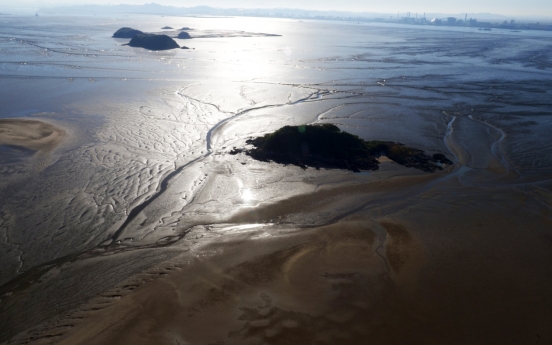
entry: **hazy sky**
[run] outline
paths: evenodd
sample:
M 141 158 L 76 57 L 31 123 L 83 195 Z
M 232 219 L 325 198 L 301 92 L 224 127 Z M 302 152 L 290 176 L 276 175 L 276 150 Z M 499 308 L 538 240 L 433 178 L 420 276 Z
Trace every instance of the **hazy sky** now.
M 472 13 L 485 12 L 517 16 L 533 15 L 544 16 L 552 16 L 552 0 L 418 0 L 414 1 L 410 0 L 299 0 L 225 0 L 152 0 L 148 2 L 184 7 L 203 5 L 218 7 L 242 7 L 297 8 L 325 10 L 359 11 L 389 13 L 404 12 L 409 11 L 413 13 L 418 12 L 463 13 L 468 12 Z M 48 5 L 53 4 L 65 5 L 74 4 L 107 4 L 111 3 L 144 4 L 145 0 L 87 0 L 83 1 L 75 0 L 0 0 L 0 6 L 6 7 L 18 4 Z

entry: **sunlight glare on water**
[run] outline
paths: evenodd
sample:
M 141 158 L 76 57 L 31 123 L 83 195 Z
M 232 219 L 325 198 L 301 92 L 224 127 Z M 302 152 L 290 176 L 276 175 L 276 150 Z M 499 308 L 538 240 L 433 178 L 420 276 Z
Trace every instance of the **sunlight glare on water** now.
M 242 200 L 246 202 L 248 202 L 254 200 L 254 197 L 252 191 L 248 189 L 244 189 L 241 194 Z

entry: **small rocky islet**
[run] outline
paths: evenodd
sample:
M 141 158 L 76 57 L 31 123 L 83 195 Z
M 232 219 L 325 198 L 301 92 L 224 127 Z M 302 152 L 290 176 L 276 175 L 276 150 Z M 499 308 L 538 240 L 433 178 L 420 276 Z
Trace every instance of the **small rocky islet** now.
M 136 34 L 131 40 L 128 45 L 132 47 L 138 47 L 147 49 L 152 50 L 167 50 L 180 48 L 180 46 L 170 37 L 166 35 L 146 34 Z
M 133 47 L 143 48 L 156 51 L 175 49 L 181 48 L 182 49 L 189 49 L 186 47 L 180 47 L 174 39 L 164 34 L 157 34 L 145 33 L 139 30 L 127 27 L 123 27 L 115 32 L 113 35 L 114 38 L 129 38 L 132 40 L 126 45 Z M 191 37 L 188 33 L 182 32 L 177 37 L 181 39 L 191 39 Z
M 179 39 L 190 39 L 192 38 L 189 33 L 183 31 L 179 33 L 177 37 Z
M 378 157 L 385 156 L 401 165 L 418 169 L 428 173 L 443 169 L 441 165 L 445 164 L 450 165 L 454 163 L 441 154 L 427 155 L 424 151 L 406 146 L 400 143 L 381 141 L 366 141 L 355 135 L 342 131 L 336 126 L 332 124 L 319 124 L 321 125 L 286 126 L 264 136 L 250 139 L 245 142 L 252 145 L 252 149 L 242 149 L 234 148 L 229 154 L 244 153 L 259 161 L 272 161 L 282 164 L 289 164 L 299 166 L 305 169 L 310 166 L 316 168 L 330 168 L 347 169 L 356 172 L 379 169 Z
M 127 27 L 123 27 L 115 32 L 112 37 L 117 38 L 130 38 L 132 39 L 135 35 L 140 34 L 145 34 L 142 31 Z

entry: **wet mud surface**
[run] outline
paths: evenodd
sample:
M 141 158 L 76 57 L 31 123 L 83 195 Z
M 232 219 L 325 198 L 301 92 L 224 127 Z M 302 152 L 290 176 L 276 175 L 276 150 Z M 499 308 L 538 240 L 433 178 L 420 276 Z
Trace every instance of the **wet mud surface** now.
M 33 18 L 0 17 L 0 71 L 3 88 L 1 118 L 49 122 L 72 133 L 43 158 L 12 151 L 0 166 L 0 341 L 10 344 L 31 343 L 243 344 L 328 343 L 361 344 L 367 343 L 400 344 L 420 338 L 420 344 L 550 343 L 550 314 L 552 223 L 552 170 L 550 72 L 547 58 L 552 39 L 547 33 L 489 33 L 314 22 L 286 22 L 246 19 L 179 18 L 171 27 L 191 26 L 198 31 L 210 30 L 276 33 L 282 37 L 193 38 L 195 50 L 159 53 L 133 50 L 110 36 L 116 29 L 136 23 L 136 18 Z M 445 153 L 454 164 L 433 175 L 383 160 L 377 173 L 357 174 L 344 170 L 306 169 L 253 160 L 245 155 L 229 155 L 231 149 L 284 126 L 331 123 L 366 140 L 400 142 L 430 154 Z M 148 18 L 135 28 L 149 33 L 167 25 L 166 18 Z

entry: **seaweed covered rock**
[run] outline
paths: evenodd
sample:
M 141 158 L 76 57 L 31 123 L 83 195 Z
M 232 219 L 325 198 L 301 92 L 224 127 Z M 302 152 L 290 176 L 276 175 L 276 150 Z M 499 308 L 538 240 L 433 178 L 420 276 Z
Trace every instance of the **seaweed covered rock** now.
M 188 34 L 190 33 L 184 32 L 180 32 L 177 37 L 177 38 L 182 39 L 189 39 L 193 38 Z
M 424 151 L 406 146 L 402 144 L 389 142 L 385 142 L 386 147 L 384 151 L 385 156 L 399 164 L 403 165 L 407 167 L 411 167 L 428 172 L 433 172 L 437 170 L 442 170 L 442 167 L 435 163 L 444 164 L 454 164 L 442 154 L 435 154 L 432 156 L 425 155 Z
M 443 169 L 438 163 L 447 164 L 453 164 L 442 153 L 430 157 L 420 150 L 408 147 L 399 143 L 376 141 L 365 141 L 355 135 L 340 130 L 337 126 L 330 124 L 321 124 L 323 125 L 286 126 L 274 132 L 261 137 L 248 140 L 247 143 L 253 145 L 253 149 L 242 151 L 253 158 L 262 161 L 273 161 L 278 163 L 298 165 L 305 169 L 307 166 L 348 169 L 357 172 L 363 170 L 378 170 L 379 166 L 378 157 L 385 156 L 402 165 L 419 169 L 428 172 L 432 172 Z M 240 150 L 235 150 L 231 153 L 236 154 Z
M 135 47 L 139 47 L 151 50 L 167 50 L 171 49 L 180 48 L 180 47 L 173 39 L 166 35 L 144 34 L 136 34 L 129 43 L 129 46 Z
M 139 30 L 134 29 L 127 27 L 123 27 L 115 32 L 112 37 L 117 38 L 132 38 L 136 35 L 139 34 L 143 34 L 143 32 Z

